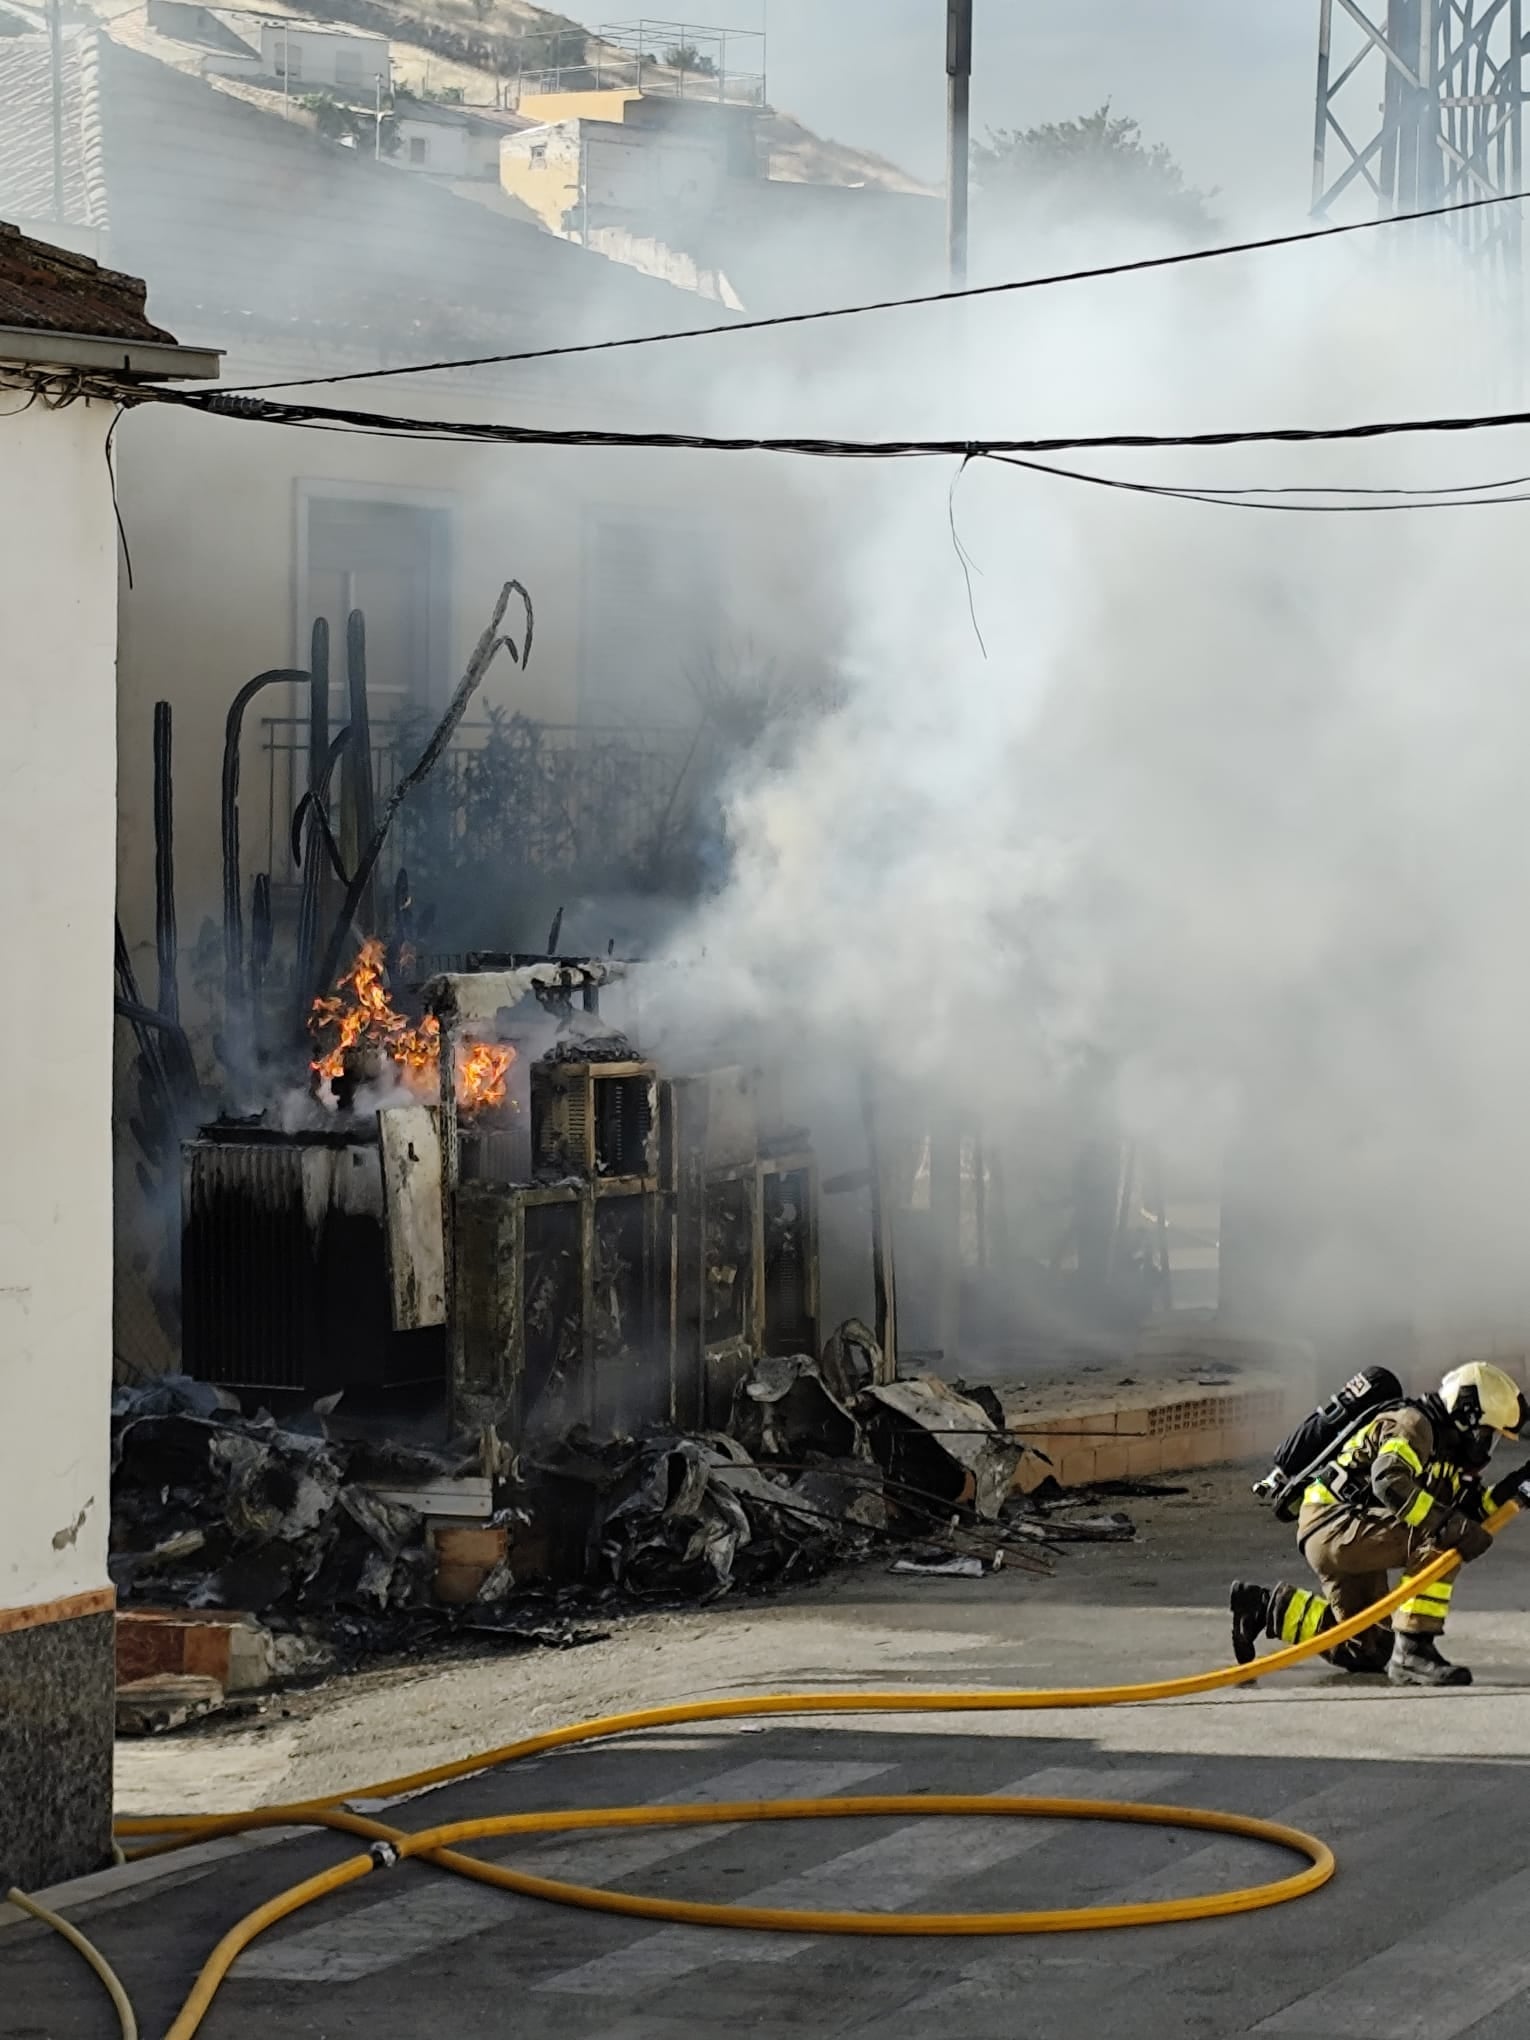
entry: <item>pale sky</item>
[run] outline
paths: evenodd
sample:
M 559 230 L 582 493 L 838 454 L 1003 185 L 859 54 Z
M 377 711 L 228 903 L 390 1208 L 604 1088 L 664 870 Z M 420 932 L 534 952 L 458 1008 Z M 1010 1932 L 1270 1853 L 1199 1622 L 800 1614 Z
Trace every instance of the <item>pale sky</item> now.
M 1318 8 L 1313 0 L 996 0 L 975 0 L 974 126 L 1026 126 L 1088 112 L 1107 99 L 1175 153 L 1192 183 L 1224 192 L 1224 218 L 1251 211 L 1303 212 L 1309 199 Z M 933 181 L 942 173 L 945 0 L 712 0 L 700 17 L 730 29 L 768 28 L 770 99 L 832 138 L 879 151 Z M 637 17 L 618 0 L 565 2 L 565 11 L 593 26 Z

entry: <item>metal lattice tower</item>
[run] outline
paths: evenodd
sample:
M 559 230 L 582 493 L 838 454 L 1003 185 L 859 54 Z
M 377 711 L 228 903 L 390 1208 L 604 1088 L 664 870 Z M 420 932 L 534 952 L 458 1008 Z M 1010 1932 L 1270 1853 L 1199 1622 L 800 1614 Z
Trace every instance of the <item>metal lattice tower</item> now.
M 1313 195 L 1314 216 L 1328 219 L 1342 200 L 1372 199 L 1381 217 L 1521 190 L 1523 186 L 1522 132 L 1527 44 L 1524 22 L 1529 0 L 1321 0 Z M 1521 254 L 1522 206 L 1510 204 L 1463 215 L 1447 224 L 1460 245 L 1517 275 Z

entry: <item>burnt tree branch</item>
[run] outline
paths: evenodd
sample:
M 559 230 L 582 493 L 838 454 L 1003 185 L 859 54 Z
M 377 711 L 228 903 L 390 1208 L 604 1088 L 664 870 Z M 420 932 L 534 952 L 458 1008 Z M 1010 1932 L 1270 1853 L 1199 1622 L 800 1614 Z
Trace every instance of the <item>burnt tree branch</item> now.
M 238 801 L 244 712 L 255 696 L 268 686 L 308 684 L 309 673 L 294 669 L 272 669 L 255 676 L 239 690 L 229 708 L 226 723 L 221 792 L 226 1021 L 231 1030 L 243 1030 L 245 987 L 245 971 Z
M 535 627 L 530 592 L 516 579 L 504 584 L 493 611 L 442 718 L 413 767 L 401 777 L 387 801 L 369 842 L 362 851 L 316 977 L 321 989 L 333 983 L 358 910 L 367 893 L 396 814 L 410 792 L 429 776 L 449 743 L 500 647 L 506 648 L 523 672 L 529 659 Z M 519 594 L 525 609 L 525 632 L 520 648 L 500 630 L 512 594 Z

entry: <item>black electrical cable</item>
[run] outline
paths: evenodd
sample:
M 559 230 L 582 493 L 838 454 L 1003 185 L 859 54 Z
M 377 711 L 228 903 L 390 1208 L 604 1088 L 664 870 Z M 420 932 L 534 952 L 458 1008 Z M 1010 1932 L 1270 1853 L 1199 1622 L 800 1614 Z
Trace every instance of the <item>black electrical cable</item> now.
M 1238 255 L 1310 243 L 1522 201 L 1530 193 L 1514 192 L 1447 204 L 1385 218 L 1352 222 L 1063 272 L 847 305 L 592 341 L 273 382 L 232 386 L 229 393 L 250 393 L 549 360 L 699 338 L 823 322 L 880 312 L 964 301 L 1181 266 Z
M 1342 443 L 1435 433 L 1455 434 L 1530 427 L 1530 411 L 1463 414 L 1321 426 L 1266 427 L 1183 433 L 1113 433 L 1009 439 L 898 438 L 850 440 L 804 435 L 761 436 L 582 428 L 428 419 L 235 395 L 221 391 L 139 390 L 115 392 L 122 403 L 168 403 L 252 422 L 440 442 L 651 451 L 766 452 L 813 458 L 880 460 L 949 457 L 967 460 L 1075 452 L 1216 448 L 1241 445 Z M 1121 484 L 1170 492 L 1174 484 Z
M 669 432 L 640 433 L 582 428 L 557 429 L 486 422 L 460 422 L 287 403 L 224 391 L 174 391 L 140 386 L 97 388 L 126 408 L 142 403 L 170 403 L 258 423 L 427 443 L 503 444 L 585 448 L 785 453 L 814 458 L 881 460 L 956 456 L 964 465 L 981 458 L 1081 483 L 1223 507 L 1329 514 L 1518 504 L 1530 499 L 1530 477 L 1423 487 L 1311 483 L 1226 487 L 1152 482 L 1067 468 L 1024 456 L 1057 451 L 1147 450 L 1277 443 L 1329 443 L 1412 434 L 1506 429 L 1530 426 L 1530 411 L 1379 421 L 1343 426 L 1267 428 L 1186 434 L 1117 434 L 1023 440 L 840 440 L 812 437 L 730 437 Z M 1389 500 L 1330 502 L 1268 500 L 1269 498 L 1340 496 Z
M 1161 484 L 1097 474 L 1007 455 L 984 456 L 996 464 L 1111 489 L 1232 509 L 1276 511 L 1288 514 L 1363 514 L 1498 506 L 1530 501 L 1530 477 L 1511 482 L 1468 483 L 1449 489 L 1378 488 L 1340 485 L 1291 485 L 1229 489 Z M 1370 500 L 1340 502 L 1278 501 L 1270 498 L 1314 494 L 1359 496 Z M 1518 487 L 1520 493 L 1496 494 L 1487 492 Z

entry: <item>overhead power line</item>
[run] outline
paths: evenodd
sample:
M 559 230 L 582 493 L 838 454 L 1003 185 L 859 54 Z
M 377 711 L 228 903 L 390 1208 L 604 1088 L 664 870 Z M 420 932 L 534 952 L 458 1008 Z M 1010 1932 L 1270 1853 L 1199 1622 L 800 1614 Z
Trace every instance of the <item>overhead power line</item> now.
M 227 386 L 226 394 L 257 394 L 273 390 L 308 388 L 398 376 L 414 376 L 480 367 L 530 363 L 712 337 L 813 324 L 889 311 L 968 301 L 1164 269 L 1305 244 L 1519 202 L 1530 196 L 1522 191 L 1462 201 L 1378 219 L 1345 223 L 1080 269 L 853 304 L 590 341 L 269 382 Z
M 407 441 L 618 450 L 764 452 L 825 459 L 876 460 L 954 457 L 964 469 L 973 461 L 989 461 L 1076 483 L 1221 507 L 1329 515 L 1491 506 L 1530 501 L 1530 475 L 1426 486 L 1330 483 L 1326 482 L 1230 485 L 1175 483 L 1094 472 L 1038 458 L 1044 454 L 1336 442 L 1435 432 L 1459 433 L 1530 426 L 1530 411 L 1381 421 L 1324 427 L 1292 427 L 1181 434 L 1118 434 L 1007 440 L 840 440 L 806 437 L 726 437 L 667 432 L 644 433 L 429 419 L 278 401 L 257 395 L 112 384 L 91 378 L 92 392 L 128 408 L 165 403 L 255 423 Z
M 1115 433 L 1005 439 L 903 438 L 852 440 L 813 436 L 744 436 L 548 426 L 435 419 L 288 402 L 230 391 L 119 387 L 112 393 L 124 404 L 165 403 L 251 421 L 377 436 L 447 442 L 648 451 L 763 452 L 824 459 L 889 460 L 941 457 L 968 459 L 1105 451 L 1139 451 L 1245 445 L 1338 443 L 1433 433 L 1459 434 L 1530 426 L 1530 411 L 1453 415 L 1320 426 L 1271 427 L 1171 434 Z
M 1198 485 L 1153 483 L 1119 476 L 1109 476 L 1009 455 L 993 455 L 995 463 L 1056 478 L 1132 493 L 1204 504 L 1222 508 L 1319 515 L 1360 514 L 1483 507 L 1530 502 L 1530 475 L 1428 488 L 1312 484 L 1304 485 L 1255 485 L 1232 488 Z M 1352 500 L 1286 500 L 1296 498 L 1344 498 Z

